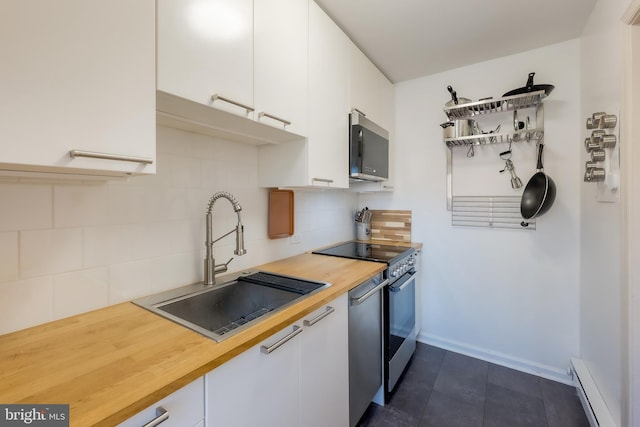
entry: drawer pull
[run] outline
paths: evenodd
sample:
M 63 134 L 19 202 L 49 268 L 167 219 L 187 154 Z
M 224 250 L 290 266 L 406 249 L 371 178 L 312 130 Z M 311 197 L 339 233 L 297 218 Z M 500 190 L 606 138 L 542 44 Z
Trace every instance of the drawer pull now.
M 69 153 L 71 158 L 81 157 L 92 158 L 107 160 L 123 161 L 130 162 L 146 164 L 153 164 L 153 159 L 149 158 L 132 156 L 113 154 L 94 152 L 90 151 L 76 150 L 71 150 Z
M 255 109 L 254 108 L 241 103 L 230 99 L 219 95 L 220 94 L 214 94 L 210 97 L 212 101 L 220 100 L 231 104 L 239 107 L 245 109 L 247 113 L 255 111 Z
M 312 326 L 335 311 L 334 307 L 328 306 L 327 306 L 324 312 L 323 312 L 314 318 L 310 320 L 304 320 L 303 322 L 304 326 Z
M 287 335 L 273 344 L 269 346 L 265 345 L 261 346 L 261 352 L 265 354 L 269 354 L 277 349 L 297 335 L 303 331 L 299 326 L 295 325 L 294 324 L 292 332 Z
M 329 183 L 333 183 L 334 181 L 333 179 L 323 178 L 315 177 L 311 179 L 313 180 L 311 181 L 316 181 Z
M 291 122 L 289 121 L 270 114 L 265 112 L 259 112 L 258 115 L 259 118 L 266 117 L 280 122 L 283 123 L 284 127 L 288 126 L 286 125 L 291 125 Z
M 142 426 L 143 427 L 153 427 L 157 426 L 168 419 L 169 419 L 169 412 L 161 406 L 157 408 L 156 409 L 156 418 L 155 418 Z

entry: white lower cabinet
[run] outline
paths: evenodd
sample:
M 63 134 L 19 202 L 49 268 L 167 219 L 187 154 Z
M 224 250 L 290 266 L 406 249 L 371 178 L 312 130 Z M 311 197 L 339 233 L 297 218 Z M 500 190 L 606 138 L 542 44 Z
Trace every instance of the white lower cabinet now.
M 349 422 L 348 323 L 348 295 L 344 294 L 319 310 L 305 317 L 305 321 L 312 321 L 320 316 L 327 315 L 311 326 L 306 326 L 303 322 L 304 332 L 300 336 L 300 427 L 307 427 L 348 426 Z
M 243 427 L 254 425 L 263 427 L 328 426 L 348 426 L 348 352 L 347 295 L 345 294 L 259 344 L 230 360 L 205 376 L 205 410 L 207 427 Z
M 204 427 L 204 378 L 201 377 L 132 417 L 117 426 L 120 427 L 138 427 L 143 426 L 160 417 L 167 417 L 166 420 L 161 422 L 162 427 Z

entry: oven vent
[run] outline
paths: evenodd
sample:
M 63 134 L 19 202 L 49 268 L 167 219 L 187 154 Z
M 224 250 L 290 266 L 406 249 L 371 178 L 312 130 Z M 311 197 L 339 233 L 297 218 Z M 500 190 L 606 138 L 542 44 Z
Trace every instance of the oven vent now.
M 582 359 L 571 358 L 571 371 L 577 392 L 591 427 L 616 427 L 606 404 L 599 390 L 588 369 Z

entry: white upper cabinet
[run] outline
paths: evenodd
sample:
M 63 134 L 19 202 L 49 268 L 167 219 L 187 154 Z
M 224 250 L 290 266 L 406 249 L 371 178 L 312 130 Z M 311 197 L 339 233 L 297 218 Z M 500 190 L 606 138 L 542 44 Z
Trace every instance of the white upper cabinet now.
M 348 83 L 349 39 L 335 23 L 311 0 L 309 6 L 309 142 L 308 151 L 309 185 L 342 188 L 348 188 L 349 155 L 348 150 Z
M 308 2 L 304 0 L 254 0 L 254 91 L 256 119 L 266 124 L 285 129 L 299 135 L 307 135 L 307 109 L 308 99 L 307 95 L 308 79 Z
M 0 54 L 2 61 L 0 84 L 0 170 L 109 176 L 155 173 L 155 2 L 151 0 L 114 0 L 106 2 L 75 0 L 41 1 L 5 0 L 0 3 Z M 71 151 L 81 155 L 72 158 Z
M 312 0 L 308 1 L 308 100 L 306 110 L 308 114 L 308 131 L 306 140 L 271 146 L 261 146 L 259 153 L 259 185 L 263 187 L 297 187 L 348 188 L 348 154 L 348 87 L 349 39 L 335 23 Z
M 351 182 L 351 189 L 361 192 L 386 191 L 394 191 L 395 131 L 395 101 L 394 86 L 370 60 L 364 54 L 355 44 L 351 43 L 349 61 L 349 100 L 350 110 L 356 109 L 365 114 L 367 118 L 371 120 L 388 131 L 390 136 L 389 151 L 389 178 L 381 182 Z
M 393 85 L 384 75 L 355 44 L 350 43 L 349 72 L 349 102 L 351 109 L 357 109 L 366 115 L 366 117 L 387 130 L 391 132 L 394 122 L 394 89 Z
M 253 107 L 253 0 L 157 0 L 157 86 L 158 90 L 236 114 L 253 118 L 253 114 L 244 107 Z M 212 101 L 212 95 L 217 95 L 221 98 Z

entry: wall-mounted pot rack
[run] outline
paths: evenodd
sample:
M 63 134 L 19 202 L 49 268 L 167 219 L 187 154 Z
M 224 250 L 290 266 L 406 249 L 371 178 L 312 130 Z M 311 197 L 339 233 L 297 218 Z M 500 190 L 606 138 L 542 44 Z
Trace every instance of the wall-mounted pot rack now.
M 514 127 L 512 132 L 487 133 L 453 138 L 445 138 L 444 143 L 448 147 L 447 154 L 447 209 L 452 211 L 452 148 L 463 146 L 478 146 L 492 144 L 500 144 L 526 142 L 540 142 L 544 135 L 544 112 L 543 101 L 546 97 L 545 91 L 541 90 L 500 98 L 491 98 L 474 102 L 445 107 L 444 111 L 449 120 L 476 119 L 480 116 L 499 113 L 516 112 L 523 109 L 535 108 L 535 128 L 518 129 Z

